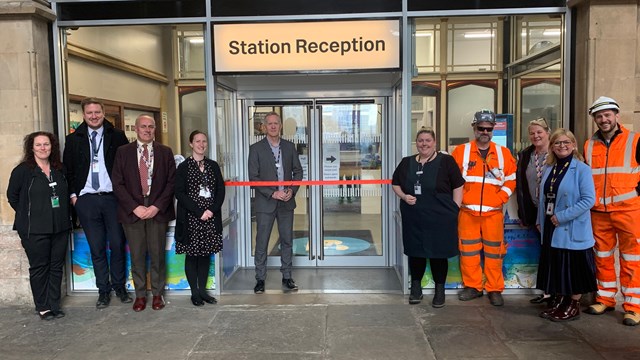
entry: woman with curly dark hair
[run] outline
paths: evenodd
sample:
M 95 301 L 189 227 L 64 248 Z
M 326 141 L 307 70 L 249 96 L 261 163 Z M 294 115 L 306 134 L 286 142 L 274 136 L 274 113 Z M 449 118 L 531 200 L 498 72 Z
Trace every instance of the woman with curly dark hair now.
M 59 142 L 55 135 L 47 132 L 39 131 L 27 135 L 24 140 L 24 154 L 22 160 L 12 171 L 7 190 L 7 197 L 10 204 L 16 212 L 13 229 L 17 231 L 29 261 L 30 284 L 36 309 L 41 319 L 49 320 L 66 316 L 60 307 L 63 268 L 71 226 L 68 188 L 60 158 Z

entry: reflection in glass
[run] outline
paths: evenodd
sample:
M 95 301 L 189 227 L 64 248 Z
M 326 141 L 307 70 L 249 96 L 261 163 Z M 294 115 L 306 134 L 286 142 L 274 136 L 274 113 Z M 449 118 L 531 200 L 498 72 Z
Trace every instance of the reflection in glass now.
M 322 106 L 322 180 L 341 180 L 345 181 L 381 179 L 382 160 L 382 128 L 381 105 L 371 104 L 337 104 Z M 382 186 L 378 184 L 345 184 L 341 185 L 323 186 L 323 247 L 325 256 L 373 256 L 382 255 L 381 220 Z
M 474 85 L 466 85 L 461 87 L 453 89 L 448 92 L 448 139 L 447 143 L 449 147 L 447 151 L 451 152 L 455 146 L 467 142 L 474 137 L 471 125 L 474 113 L 482 109 L 494 110 L 495 96 L 495 90 L 491 88 Z

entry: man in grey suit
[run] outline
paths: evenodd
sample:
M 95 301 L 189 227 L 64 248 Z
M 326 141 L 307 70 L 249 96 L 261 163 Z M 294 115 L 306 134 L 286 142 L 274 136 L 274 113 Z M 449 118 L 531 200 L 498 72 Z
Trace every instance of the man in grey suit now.
M 254 205 L 257 224 L 255 258 L 256 278 L 257 282 L 254 291 L 257 295 L 265 292 L 265 287 L 267 252 L 268 244 L 275 219 L 277 219 L 281 254 L 282 289 L 293 292 L 299 288 L 291 277 L 293 252 L 292 251 L 294 210 L 296 206 L 295 195 L 298 190 L 299 186 L 254 186 L 256 195 Z M 248 161 L 249 181 L 297 181 L 302 180 L 303 172 L 295 146 L 292 142 L 281 139 L 282 122 L 279 114 L 272 112 L 266 115 L 262 121 L 263 129 L 266 133 L 266 137 L 250 147 Z

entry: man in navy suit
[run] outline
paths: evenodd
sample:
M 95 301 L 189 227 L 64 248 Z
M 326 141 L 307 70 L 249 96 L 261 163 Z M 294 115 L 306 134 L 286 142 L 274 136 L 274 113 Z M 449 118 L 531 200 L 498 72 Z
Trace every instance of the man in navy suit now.
M 136 295 L 132 310 L 139 312 L 146 308 L 147 275 L 146 256 L 148 252 L 151 261 L 150 268 L 151 289 L 153 297 L 152 306 L 154 310 L 160 310 L 165 306 L 163 295 L 166 279 L 166 232 L 169 221 L 175 219 L 175 212 L 173 204 L 174 190 L 174 181 L 176 168 L 173 154 L 170 148 L 154 141 L 155 127 L 154 118 L 149 115 L 139 115 L 135 123 L 135 131 L 137 135 L 137 141 L 121 147 L 117 150 L 113 173 L 113 188 L 119 202 L 118 219 L 123 225 L 129 244 L 131 259 L 131 269 Z
M 256 238 L 255 260 L 256 278 L 257 282 L 254 291 L 257 295 L 265 292 L 265 288 L 267 253 L 268 244 L 274 222 L 277 218 L 281 255 L 281 261 L 282 285 L 285 290 L 294 291 L 299 289 L 291 275 L 293 254 L 292 247 L 294 210 L 296 206 L 295 195 L 298 190 L 299 186 L 256 186 L 254 207 L 257 225 Z M 302 180 L 303 172 L 295 146 L 292 142 L 282 139 L 280 135 L 282 124 L 279 114 L 271 112 L 264 117 L 262 124 L 267 136 L 251 146 L 248 159 L 249 181 L 297 181 Z
M 99 100 L 92 98 L 84 98 L 81 103 L 84 120 L 73 133 L 66 136 L 63 160 L 71 195 L 71 203 L 75 208 L 79 221 L 83 228 L 90 249 L 94 272 L 99 295 L 96 305 L 98 309 L 106 308 L 110 302 L 110 293 L 112 289 L 124 304 L 132 301 L 126 289 L 126 267 L 125 238 L 122 227 L 117 219 L 117 200 L 113 193 L 111 177 L 116 151 L 119 147 L 128 143 L 125 133 L 104 119 L 104 106 Z M 107 241 L 110 249 L 110 257 L 107 256 Z

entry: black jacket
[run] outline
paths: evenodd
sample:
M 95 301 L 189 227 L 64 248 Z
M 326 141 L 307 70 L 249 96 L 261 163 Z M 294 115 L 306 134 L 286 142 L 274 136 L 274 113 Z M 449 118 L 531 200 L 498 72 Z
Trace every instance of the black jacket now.
M 532 155 L 536 148 L 532 145 L 518 153 L 516 181 L 516 189 L 518 209 L 518 215 L 523 225 L 531 227 L 536 225 L 537 209 L 532 200 L 532 195 L 530 194 L 528 181 L 526 175 L 526 171 Z
M 69 185 L 70 193 L 79 196 L 81 191 L 85 186 L 89 174 L 92 156 L 89 141 L 89 130 L 85 121 L 74 132 L 66 136 L 65 145 L 63 156 L 63 162 L 66 168 L 66 175 Z M 110 178 L 111 176 L 116 152 L 117 148 L 128 143 L 128 140 L 123 131 L 114 127 L 109 121 L 105 120 L 103 124 L 104 130 L 103 147 L 105 165 Z
M 30 168 L 26 163 L 22 163 L 12 170 L 7 191 L 7 196 L 9 203 L 16 213 L 13 229 L 17 231 L 21 239 L 27 239 L 30 234 L 52 234 L 71 229 L 69 193 L 67 182 L 64 175 L 64 171 L 51 169 L 55 187 L 55 192 L 59 199 L 59 208 L 53 208 L 51 198 L 53 194 L 48 180 L 39 167 Z
M 218 164 L 214 161 L 206 158 L 205 162 L 213 169 L 215 186 L 211 190 L 214 201 L 212 205 L 207 209 L 200 208 L 197 204 L 188 194 L 188 186 L 194 180 L 188 178 L 188 165 L 194 161 L 192 158 L 188 158 L 179 165 L 176 171 L 175 188 L 175 196 L 177 200 L 177 211 L 175 231 L 175 241 L 180 242 L 186 245 L 190 242 L 187 226 L 187 213 L 191 213 L 197 217 L 201 217 L 205 210 L 209 210 L 214 213 L 213 221 L 215 222 L 215 228 L 222 233 L 222 217 L 220 212 L 225 196 L 225 187 L 223 178 Z

